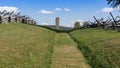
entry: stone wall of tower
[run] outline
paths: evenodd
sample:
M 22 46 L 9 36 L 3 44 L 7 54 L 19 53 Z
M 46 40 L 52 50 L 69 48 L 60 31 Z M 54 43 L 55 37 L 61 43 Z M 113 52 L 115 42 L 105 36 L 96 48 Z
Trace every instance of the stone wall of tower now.
M 56 17 L 55 22 L 55 27 L 56 29 L 60 29 L 59 24 L 59 17 Z
M 80 22 L 75 22 L 74 27 L 76 29 L 80 28 Z

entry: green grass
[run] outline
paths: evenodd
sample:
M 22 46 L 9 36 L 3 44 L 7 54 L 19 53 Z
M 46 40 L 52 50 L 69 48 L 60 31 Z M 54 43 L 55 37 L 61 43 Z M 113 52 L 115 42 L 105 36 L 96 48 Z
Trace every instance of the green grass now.
M 0 24 L 0 68 L 50 68 L 52 61 L 51 59 L 53 50 L 53 45 L 54 39 L 53 39 L 55 32 L 42 28 L 30 25 L 22 24 L 18 23 L 16 24 L 12 23 L 14 24 Z
M 80 30 L 77 30 L 70 33 L 70 36 L 78 43 L 78 47 L 83 53 L 86 58 L 92 66 L 94 68 L 120 68 L 120 33 L 119 33 L 115 31 L 106 31 L 98 29 L 84 29 Z
M 54 31 L 41 27 L 30 25 L 18 23 L 12 23 L 8 24 L 0 24 L 0 68 L 50 68 L 55 67 L 53 68 L 58 68 L 61 63 L 61 68 L 73 68 L 75 67 L 80 68 L 81 65 L 81 68 L 89 66 L 90 67 L 86 60 L 84 58 L 82 53 L 77 50 L 77 44 L 71 39 L 67 33 L 58 33 Z M 59 60 L 53 60 L 57 58 L 59 59 Z M 56 63 L 60 61 L 61 61 L 59 65 L 59 63 Z M 62 58 L 60 57 L 58 56 L 62 56 Z M 60 54 L 57 53 L 61 52 L 60 53 Z M 66 53 L 63 53 L 64 52 Z M 69 62 L 70 61 L 72 62 Z
M 70 59 L 73 55 L 74 56 L 74 60 L 71 61 L 77 62 L 76 57 L 79 53 L 79 52 L 75 50 L 76 45 L 79 49 L 79 50 L 83 52 L 84 55 L 93 68 L 120 68 L 120 33 L 119 33 L 115 31 L 106 31 L 98 29 L 87 29 L 77 30 L 70 32 L 68 36 L 68 34 L 66 33 L 57 33 L 48 29 L 36 26 L 23 24 L 19 23 L 14 23 L 10 24 L 0 24 L 0 68 L 51 68 L 51 66 L 54 66 L 54 62 L 55 63 L 58 61 L 53 61 L 53 56 L 55 60 L 57 58 L 58 58 L 63 62 L 62 58 L 65 59 L 68 64 L 65 65 L 69 65 L 69 63 L 67 60 L 67 59 L 72 60 Z M 69 37 L 69 35 L 79 44 L 78 45 Z M 66 52 L 69 51 L 68 54 L 69 55 L 62 53 L 66 51 Z M 60 55 L 64 57 L 61 58 L 61 57 L 59 58 L 59 51 L 60 53 Z M 74 52 L 74 51 L 78 53 L 76 55 Z M 83 63 L 85 62 L 87 65 L 87 63 L 85 60 Z M 55 64 L 55 65 L 59 65 L 59 64 Z M 82 53 L 80 52 L 81 54 L 82 57 Z
M 71 45 L 76 45 L 76 43 L 71 39 L 67 33 L 56 33 L 54 36 L 54 41 L 55 41 L 54 45 L 57 46 L 61 46 L 64 45 L 62 46 L 66 45 L 70 46 Z
M 71 39 L 67 33 L 56 33 L 54 36 L 54 42 L 55 40 L 53 50 L 53 55 L 51 68 L 91 68 L 89 64 L 87 62 L 82 53 L 83 52 L 80 52 L 77 48 L 77 44 Z

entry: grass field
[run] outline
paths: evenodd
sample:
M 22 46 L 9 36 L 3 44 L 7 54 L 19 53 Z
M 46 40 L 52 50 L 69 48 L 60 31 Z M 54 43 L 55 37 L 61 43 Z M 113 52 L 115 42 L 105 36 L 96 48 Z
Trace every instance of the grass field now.
M 93 68 L 120 68 L 120 33 L 119 33 L 115 31 L 108 31 L 97 29 L 84 29 L 80 30 L 77 30 L 70 33 L 70 36 L 78 43 L 78 47 L 83 53 L 86 58 L 89 62 Z
M 0 24 L 0 68 L 90 68 L 89 64 L 88 64 L 83 55 L 77 48 L 77 44 L 71 39 L 67 33 L 57 33 L 47 29 L 36 26 L 29 25 L 18 23 L 14 23 L 10 24 Z
M 41 28 L 34 26 L 22 24 L 18 23 L 19 24 L 0 24 L 0 68 L 49 68 L 51 66 L 52 60 L 51 61 L 52 54 L 53 42 L 54 42 L 52 38 L 54 37 L 55 32 L 42 28 Z

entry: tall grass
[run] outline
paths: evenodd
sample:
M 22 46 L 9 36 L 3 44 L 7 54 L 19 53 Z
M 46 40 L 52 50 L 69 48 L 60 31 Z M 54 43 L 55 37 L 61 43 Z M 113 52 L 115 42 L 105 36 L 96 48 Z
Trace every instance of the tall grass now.
M 120 33 L 119 33 L 115 31 L 107 31 L 95 29 L 84 29 L 82 30 L 77 30 L 70 33 L 69 33 L 72 38 L 78 43 L 78 48 L 82 51 L 86 58 L 89 62 L 89 64 L 91 64 L 93 68 L 119 68 L 120 66 L 120 42 L 119 44 L 120 40 Z
M 12 24 L 0 24 L 0 68 L 50 68 L 52 62 L 51 57 L 52 59 L 53 45 L 54 39 L 52 39 L 54 36 L 55 32 L 43 28 L 30 25 L 22 24 L 18 23 Z

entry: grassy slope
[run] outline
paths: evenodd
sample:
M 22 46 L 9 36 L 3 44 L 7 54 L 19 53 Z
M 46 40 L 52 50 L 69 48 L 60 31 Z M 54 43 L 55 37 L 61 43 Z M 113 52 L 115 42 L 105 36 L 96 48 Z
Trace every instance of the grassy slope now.
M 52 62 L 51 60 L 52 54 L 50 54 L 54 51 L 52 51 L 53 45 L 53 39 L 52 39 L 55 33 L 56 32 L 53 32 L 49 30 L 42 28 L 34 26 L 22 24 L 18 23 L 19 24 L 0 24 L 0 68 L 8 68 L 6 67 L 13 68 L 48 68 L 50 67 Z
M 73 68 L 77 66 L 79 66 L 76 68 L 80 68 L 80 65 L 83 68 L 87 68 L 87 66 L 89 66 L 86 62 L 82 54 L 82 53 L 77 50 L 76 43 L 66 34 L 68 33 L 57 33 L 50 30 L 39 27 L 18 23 L 14 24 L 15 23 L 11 24 L 0 24 L 0 68 L 57 68 L 59 67 L 59 63 L 56 62 L 60 60 L 63 61 L 60 63 L 64 63 L 64 64 L 61 64 L 62 67 L 60 68 Z M 59 60 L 55 60 L 57 57 Z M 59 56 L 63 56 L 61 57 L 59 59 Z M 65 61 L 66 61 L 66 63 L 63 62 Z M 57 53 L 60 52 L 60 54 Z M 66 59 L 67 59 L 69 60 L 65 60 Z M 57 47 L 57 51 L 56 49 Z M 59 49 L 61 50 L 58 50 Z M 74 59 L 71 59 L 72 58 Z M 69 62 L 70 61 L 72 62 Z
M 73 39 L 79 43 L 78 46 L 79 49 L 82 50 L 82 51 L 87 59 L 89 60 L 89 62 L 93 67 L 94 68 L 119 68 L 120 66 L 120 33 L 119 33 L 115 31 L 107 31 L 95 29 L 82 29 L 84 30 L 79 30 L 71 32 L 70 34 Z

